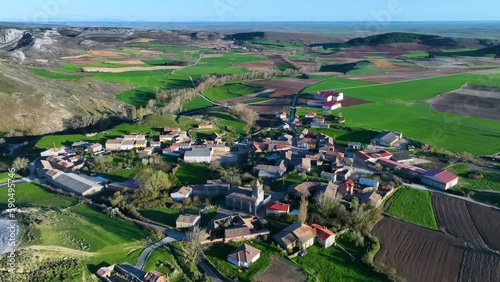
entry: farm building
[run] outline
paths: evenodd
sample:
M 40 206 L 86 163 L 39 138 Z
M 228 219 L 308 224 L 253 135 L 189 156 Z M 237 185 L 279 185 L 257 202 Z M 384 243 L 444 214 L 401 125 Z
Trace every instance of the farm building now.
M 357 195 L 359 199 L 359 202 L 365 204 L 369 205 L 373 207 L 378 207 L 382 202 L 382 196 L 376 192 L 374 188 L 370 187 L 371 188 L 366 188 L 362 190 L 363 191 L 357 194 Z
M 342 104 L 339 102 L 324 102 L 322 105 L 322 109 L 325 110 L 334 110 L 338 109 L 342 107 Z
M 285 112 L 278 112 L 277 114 L 276 112 L 276 117 L 282 119 L 282 120 L 286 120 L 287 118 L 287 113 Z
M 313 230 L 316 235 L 316 241 L 317 243 L 325 248 L 329 247 L 335 243 L 336 235 L 336 234 L 329 230 L 327 227 L 316 224 L 312 224 L 311 226 Z
M 107 187 L 109 190 L 118 191 L 122 191 L 133 192 L 138 191 L 136 190 L 140 188 L 140 184 L 137 181 L 133 179 L 130 179 L 123 182 L 116 182 L 108 184 Z
M 62 155 L 67 154 L 69 153 L 69 149 L 64 148 L 66 147 L 63 147 L 59 148 L 52 148 L 42 152 L 40 154 L 41 157 L 49 157 Z
M 311 100 L 307 101 L 307 106 L 312 107 L 322 107 L 324 102 L 322 101 L 314 100 Z
M 72 173 L 58 173 L 48 178 L 48 182 L 62 189 L 80 196 L 86 196 L 94 194 L 100 192 L 104 188 L 102 185 L 88 179 L 79 175 Z
M 413 162 L 414 158 L 407 153 L 403 151 L 400 152 L 395 152 L 391 158 L 393 160 L 398 162 L 403 163 Z
M 266 215 L 277 215 L 288 214 L 290 211 L 290 205 L 284 203 L 273 201 L 269 203 L 266 208 Z
M 91 145 L 87 148 L 87 152 L 91 154 L 95 154 L 103 150 L 103 146 L 102 145 L 98 143 L 95 143 Z
M 209 148 L 195 148 L 190 151 L 186 151 L 184 155 L 184 161 L 187 163 L 210 163 L 212 159 L 213 154 L 213 150 Z
M 304 224 L 298 223 L 294 223 L 287 227 L 275 235 L 273 238 L 279 245 L 285 249 L 293 249 L 294 247 L 298 247 L 304 249 L 308 248 L 314 244 L 316 235 L 313 229 L 309 226 Z
M 77 141 L 79 142 L 74 142 L 71 146 L 71 147 L 73 150 L 80 149 L 84 150 L 85 149 L 89 146 L 89 142 L 81 141 Z
M 389 131 L 385 130 L 387 131 L 382 131 L 379 135 L 372 139 L 371 140 L 372 144 L 381 146 L 390 147 L 392 146 L 402 139 L 403 135 L 400 133 Z
M 358 142 L 348 142 L 348 149 L 351 150 L 361 150 L 363 146 L 362 143 Z
M 193 190 L 192 188 L 187 186 L 184 186 L 175 192 L 170 194 L 170 196 L 173 200 L 178 201 L 182 201 L 191 196 Z
M 196 226 L 199 225 L 201 219 L 200 215 L 196 215 L 184 214 L 183 215 L 179 215 L 179 216 L 176 220 L 176 228 L 180 229 L 187 228 L 191 228 Z
M 249 267 L 260 258 L 260 255 L 261 251 L 247 244 L 243 244 L 242 246 L 238 248 L 227 256 L 227 260 L 231 263 L 239 267 L 249 268 L 247 267 Z
M 421 179 L 423 183 L 439 189 L 445 190 L 449 189 L 458 184 L 459 178 L 454 174 L 446 170 L 435 169 L 437 170 L 432 170 L 427 172 L 423 174 Z
M 315 100 L 325 101 L 328 102 L 333 102 L 331 101 L 337 102 L 341 101 L 344 99 L 344 95 L 343 93 L 328 91 L 320 91 L 322 92 L 318 92 L 314 97 Z
M 316 118 L 317 114 L 313 112 L 309 112 L 305 114 L 305 118 Z
M 133 150 L 135 147 L 135 142 L 137 142 L 131 139 L 127 139 L 129 140 L 123 140 L 122 144 L 121 145 L 120 150 Z

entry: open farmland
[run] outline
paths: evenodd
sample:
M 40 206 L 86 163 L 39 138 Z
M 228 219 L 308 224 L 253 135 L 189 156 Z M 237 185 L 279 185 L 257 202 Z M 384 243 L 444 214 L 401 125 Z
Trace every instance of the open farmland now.
M 464 253 L 464 257 L 462 263 L 463 265 L 460 272 L 460 277 L 458 281 L 463 282 L 473 282 L 496 281 L 500 281 L 500 255 L 486 251 L 478 249 L 467 249 Z
M 470 203 L 467 203 L 467 209 L 469 213 L 473 223 L 486 245 L 493 250 L 500 251 L 500 242 L 499 238 L 500 232 L 500 211 L 490 208 Z
M 402 277 L 409 282 L 417 282 L 426 281 L 430 282 L 453 281 L 458 281 L 462 258 L 465 248 L 463 244 L 457 239 L 445 234 L 398 220 L 390 218 L 384 218 L 373 228 L 373 234 L 379 238 L 381 243 L 381 248 L 378 252 L 375 257 L 376 262 L 395 269 L 398 275 Z
M 408 222 L 438 230 L 437 229 L 437 225 L 432 207 L 430 192 L 405 187 L 399 189 L 390 199 L 388 202 L 388 206 L 387 213 L 390 215 Z
M 306 279 L 297 267 L 293 266 L 291 263 L 287 262 L 282 259 L 275 256 L 271 256 L 271 261 L 267 269 L 262 272 L 256 276 L 255 281 L 266 282 L 278 282 L 276 281 L 285 282 L 306 282 Z
M 432 202 L 438 224 L 440 230 L 457 238 L 466 242 L 468 246 L 476 248 L 481 248 L 485 246 L 482 239 L 474 225 L 466 205 L 465 201 L 444 195 L 437 193 L 432 193 Z
M 464 115 L 491 119 L 500 120 L 500 88 L 496 87 L 490 87 L 471 85 L 466 85 L 460 89 L 438 97 L 429 101 L 430 104 L 433 110 Z

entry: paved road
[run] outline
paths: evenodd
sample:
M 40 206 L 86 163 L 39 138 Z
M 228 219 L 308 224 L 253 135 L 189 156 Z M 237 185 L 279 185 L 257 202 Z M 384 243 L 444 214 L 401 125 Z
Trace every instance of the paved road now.
M 137 262 L 136 267 L 142 270 L 144 268 L 148 258 L 151 253 L 155 250 L 169 243 L 171 243 L 176 241 L 178 240 L 171 237 L 167 237 L 149 246 L 145 249 L 143 251 L 140 255 Z
M 445 191 L 432 189 L 418 184 L 416 184 L 402 183 L 406 186 L 413 187 L 411 188 L 422 190 L 443 194 L 452 197 L 477 204 L 486 207 L 492 208 L 500 211 L 500 208 L 496 206 L 481 202 L 465 197 L 446 192 Z
M 223 282 L 223 280 L 219 278 L 219 277 L 215 271 L 211 268 L 205 260 L 203 260 L 199 262 L 198 265 L 205 274 L 210 277 L 211 280 L 215 282 Z

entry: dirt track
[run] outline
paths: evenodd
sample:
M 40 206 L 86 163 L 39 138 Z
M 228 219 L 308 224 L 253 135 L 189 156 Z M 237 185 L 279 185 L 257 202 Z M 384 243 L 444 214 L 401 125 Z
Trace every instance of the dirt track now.
M 457 281 L 459 276 L 460 268 L 465 246 L 457 239 L 439 232 L 391 218 L 385 218 L 377 224 L 373 230 L 373 234 L 379 238 L 381 242 L 381 248 L 375 257 L 376 261 L 392 268 L 396 269 L 397 273 L 409 282 L 413 281 L 418 282 L 424 281 L 428 282 Z

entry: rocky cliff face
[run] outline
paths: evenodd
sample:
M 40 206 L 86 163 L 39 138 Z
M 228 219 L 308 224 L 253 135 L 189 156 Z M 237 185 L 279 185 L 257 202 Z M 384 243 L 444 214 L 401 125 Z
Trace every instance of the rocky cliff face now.
M 17 29 L 0 29 L 0 48 L 3 48 L 10 45 L 15 45 L 18 41 L 22 39 L 25 33 L 25 31 Z

